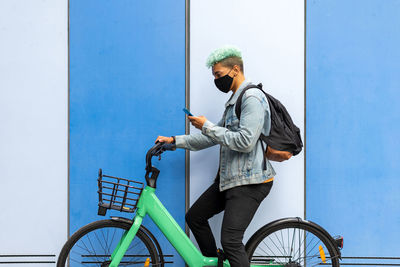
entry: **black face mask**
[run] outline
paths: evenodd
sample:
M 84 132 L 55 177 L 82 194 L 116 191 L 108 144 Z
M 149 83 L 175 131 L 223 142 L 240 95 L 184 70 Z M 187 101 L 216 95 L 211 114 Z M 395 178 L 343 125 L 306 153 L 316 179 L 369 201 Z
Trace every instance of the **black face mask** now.
M 226 75 L 216 79 L 214 79 L 214 82 L 217 88 L 221 91 L 225 93 L 228 93 L 232 84 L 233 80 L 233 78 L 228 75 L 233 68 L 226 74 Z

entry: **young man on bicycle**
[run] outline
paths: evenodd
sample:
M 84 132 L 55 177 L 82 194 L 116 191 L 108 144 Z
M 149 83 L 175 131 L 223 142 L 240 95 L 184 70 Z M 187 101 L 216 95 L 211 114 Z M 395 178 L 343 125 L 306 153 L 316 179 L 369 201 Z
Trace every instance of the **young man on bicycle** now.
M 271 127 L 269 106 L 265 95 L 258 89 L 248 89 L 243 96 L 242 101 L 240 122 L 235 114 L 235 103 L 241 92 L 250 82 L 244 75 L 241 53 L 236 47 L 226 46 L 213 51 L 207 59 L 207 67 L 211 67 L 216 87 L 225 94 L 232 90 L 232 95 L 225 104 L 225 111 L 221 120 L 216 125 L 203 116 L 192 116 L 188 117 L 193 126 L 197 128 L 202 132 L 188 135 L 179 135 L 171 137 L 158 136 L 157 141 L 169 143 L 175 143 L 177 148 L 182 148 L 194 151 L 204 149 L 214 145 L 220 144 L 220 161 L 219 170 L 213 184 L 199 197 L 186 214 L 186 222 L 193 233 L 204 256 L 217 257 L 216 243 L 209 225 L 208 219 L 224 210 L 224 214 L 221 232 L 221 242 L 224 252 L 232 267 L 242 267 L 251 266 L 242 241 L 244 233 L 262 200 L 268 195 L 272 186 L 275 172 L 270 163 L 264 156 L 263 147 L 259 138 L 261 133 L 268 135 Z

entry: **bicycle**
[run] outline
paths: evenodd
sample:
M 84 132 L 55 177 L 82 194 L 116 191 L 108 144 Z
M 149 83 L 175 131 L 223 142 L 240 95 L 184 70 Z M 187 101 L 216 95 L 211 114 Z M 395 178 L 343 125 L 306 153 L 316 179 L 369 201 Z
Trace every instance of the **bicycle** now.
M 133 219 L 118 217 L 93 222 L 79 229 L 67 240 L 58 257 L 57 267 L 72 266 L 96 266 L 105 267 L 128 266 L 165 266 L 165 261 L 161 247 L 154 236 L 142 223 L 143 218 L 148 215 L 178 252 L 188 266 L 194 267 L 207 266 L 222 266 L 222 263 L 217 257 L 205 257 L 199 251 L 156 196 L 155 192 L 157 179 L 160 172 L 151 162 L 153 156 L 158 156 L 161 160 L 161 155 L 164 151 L 177 149 L 173 144 L 156 143 L 146 154 L 146 170 L 145 179 L 147 184 L 123 178 L 115 177 L 103 174 L 101 169 L 99 170 L 98 181 L 99 205 L 98 214 L 104 216 L 108 209 L 131 213 L 136 212 Z M 280 219 L 267 224 L 255 232 L 248 241 L 245 246 L 251 266 L 297 267 L 304 266 L 327 265 L 337 267 L 341 258 L 340 250 L 343 246 L 343 237 L 333 238 L 327 231 L 315 223 L 297 217 Z M 223 266 L 229 266 L 229 262 L 225 259 Z

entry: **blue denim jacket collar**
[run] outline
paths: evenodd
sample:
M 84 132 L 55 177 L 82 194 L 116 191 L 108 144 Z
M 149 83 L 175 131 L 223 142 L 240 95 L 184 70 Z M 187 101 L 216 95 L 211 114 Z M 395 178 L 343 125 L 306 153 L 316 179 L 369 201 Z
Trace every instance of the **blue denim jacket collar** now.
M 242 91 L 247 85 L 251 83 L 250 79 L 247 78 L 242 82 L 237 90 L 230 98 L 225 104 L 225 108 L 230 105 L 234 105 L 235 104 L 237 99 Z

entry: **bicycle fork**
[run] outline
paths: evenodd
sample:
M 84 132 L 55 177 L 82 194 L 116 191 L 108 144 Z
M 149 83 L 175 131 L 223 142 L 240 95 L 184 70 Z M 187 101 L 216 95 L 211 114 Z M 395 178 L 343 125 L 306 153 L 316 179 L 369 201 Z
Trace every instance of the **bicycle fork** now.
M 129 246 L 133 240 L 142 223 L 143 217 L 138 214 L 140 213 L 137 213 L 135 217 L 134 221 L 130 229 L 125 232 L 122 237 L 118 244 L 114 250 L 110 258 L 111 262 L 108 267 L 118 267 L 118 266 L 125 254 Z

